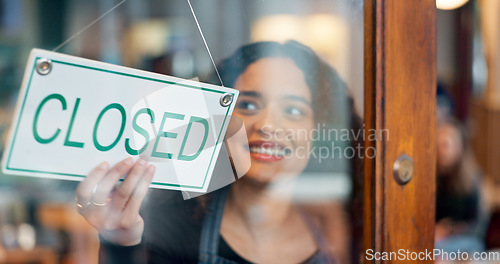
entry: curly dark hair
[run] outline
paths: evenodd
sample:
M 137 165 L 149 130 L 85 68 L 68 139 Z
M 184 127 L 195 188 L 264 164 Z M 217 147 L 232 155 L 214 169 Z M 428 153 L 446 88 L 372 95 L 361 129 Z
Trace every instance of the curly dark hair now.
M 346 102 L 349 98 L 348 104 L 352 104 L 352 100 L 347 93 L 347 87 L 336 71 L 323 60 L 312 50 L 296 41 L 288 41 L 284 43 L 267 41 L 252 43 L 241 47 L 232 55 L 219 63 L 218 68 L 223 84 L 221 84 L 219 79 L 215 72 L 211 73 L 204 81 L 213 84 L 234 87 L 237 79 L 246 69 L 250 65 L 260 59 L 267 58 L 289 58 L 293 60 L 297 66 L 304 74 L 306 82 L 311 90 L 313 101 L 313 109 L 316 121 L 326 123 L 342 121 L 340 117 L 345 111 Z
M 319 123 L 328 124 L 333 127 L 350 129 L 357 132 L 363 129 L 361 119 L 355 110 L 353 100 L 349 93 L 346 85 L 335 69 L 322 59 L 312 50 L 306 46 L 296 41 L 289 41 L 282 43 L 268 41 L 252 43 L 241 47 L 232 55 L 219 63 L 218 70 L 224 86 L 233 88 L 237 79 L 250 65 L 260 59 L 267 58 L 290 58 L 304 74 L 306 82 L 311 90 L 315 122 Z M 362 234 L 362 216 L 363 168 L 361 159 L 354 157 L 347 166 L 350 170 L 352 189 L 351 196 L 347 205 L 352 224 L 353 260 L 357 253 Z M 214 71 L 203 81 L 217 85 L 223 85 Z M 355 139 L 351 137 L 346 147 L 364 146 L 361 138 Z M 307 170 L 317 165 L 310 160 Z M 322 169 L 328 171 L 333 169 L 331 165 Z
M 241 47 L 237 50 L 229 57 L 219 63 L 218 70 L 224 86 L 233 88 L 239 76 L 246 70 L 248 66 L 260 59 L 267 58 L 290 58 L 304 74 L 307 83 L 312 95 L 314 118 L 317 124 L 326 124 L 327 128 L 351 129 L 353 131 L 358 131 L 363 128 L 361 119 L 355 110 L 353 100 L 349 93 L 346 85 L 339 75 L 336 70 L 323 60 L 312 50 L 296 41 L 288 41 L 284 43 L 267 41 L 252 43 Z M 214 71 L 203 81 L 213 84 L 221 85 L 221 81 Z M 361 162 L 353 158 L 351 166 L 351 174 L 357 174 L 360 168 Z M 355 147 L 362 143 L 351 138 L 351 141 L 342 147 Z M 311 160 L 307 170 L 319 164 L 313 160 Z M 332 167 L 326 167 L 322 165 L 324 171 L 332 170 Z M 325 132 L 321 129 L 318 133 Z M 323 138 L 321 134 L 318 138 Z M 358 186 L 357 182 L 354 186 Z

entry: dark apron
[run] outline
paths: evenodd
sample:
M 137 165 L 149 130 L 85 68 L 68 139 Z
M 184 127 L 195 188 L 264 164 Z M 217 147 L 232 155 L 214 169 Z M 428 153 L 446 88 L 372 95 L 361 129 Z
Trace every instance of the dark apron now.
M 199 264 L 237 264 L 234 261 L 223 258 L 218 255 L 220 233 L 220 229 L 226 198 L 230 188 L 224 188 L 215 193 L 209 205 L 207 214 L 203 224 L 201 236 L 199 256 Z M 308 226 L 319 249 L 314 255 L 305 262 L 306 264 L 333 263 L 337 262 L 328 254 L 328 244 L 325 238 L 320 231 L 306 214 L 302 214 L 307 225 Z

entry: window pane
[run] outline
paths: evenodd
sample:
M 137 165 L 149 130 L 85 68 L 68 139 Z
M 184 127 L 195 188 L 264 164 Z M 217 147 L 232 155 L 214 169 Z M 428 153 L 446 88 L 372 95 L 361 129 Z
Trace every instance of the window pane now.
M 115 175 L 106 171 L 119 161 L 98 158 L 109 163 L 100 177 L 98 169 L 82 183 L 70 181 L 3 175 L 0 179 L 2 217 L 0 221 L 3 245 L 11 255 L 20 247 L 37 256 L 52 257 L 76 263 L 96 263 L 99 257 L 102 263 L 128 263 L 147 259 L 152 263 L 191 263 L 200 260 L 229 260 L 238 263 L 353 262 L 355 253 L 361 242 L 361 160 L 375 156 L 374 150 L 363 149 L 363 140 L 376 140 L 377 135 L 362 130 L 363 93 L 363 1 L 325 0 L 250 1 L 236 0 L 191 0 L 161 1 L 157 0 L 97 1 L 60 0 L 56 1 L 2 1 L 0 12 L 10 15 L 1 19 L 0 56 L 9 63 L 0 63 L 0 72 L 8 74 L 1 87 L 0 135 L 4 135 L 14 119 L 14 109 L 28 53 L 32 48 L 40 48 L 185 79 L 193 79 L 238 90 L 239 94 L 224 142 L 222 153 L 207 194 L 141 187 L 140 177 L 132 180 L 134 173 L 127 173 L 131 166 Z M 153 164 L 152 150 L 147 148 L 140 157 Z M 27 19 L 20 21 L 9 11 L 22 13 Z M 53 20 L 43 15 L 49 12 L 58 16 Z M 154 142 L 159 133 L 147 130 L 154 135 L 148 142 Z M 102 202 L 95 200 L 98 195 L 110 198 Z M 141 190 L 148 190 L 141 206 Z M 175 175 L 180 181 L 193 175 Z M 96 94 L 95 105 L 105 97 Z M 124 175 L 123 183 L 114 185 Z M 126 119 L 127 126 L 136 121 Z M 219 122 L 216 116 L 208 122 Z M 138 174 L 147 175 L 145 168 Z

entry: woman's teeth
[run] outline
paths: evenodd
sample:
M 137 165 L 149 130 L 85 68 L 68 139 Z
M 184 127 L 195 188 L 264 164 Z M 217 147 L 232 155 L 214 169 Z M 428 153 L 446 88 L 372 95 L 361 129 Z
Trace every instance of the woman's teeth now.
M 278 157 L 283 157 L 288 152 L 287 149 L 275 148 L 256 147 L 250 147 L 250 152 L 254 153 L 270 155 Z

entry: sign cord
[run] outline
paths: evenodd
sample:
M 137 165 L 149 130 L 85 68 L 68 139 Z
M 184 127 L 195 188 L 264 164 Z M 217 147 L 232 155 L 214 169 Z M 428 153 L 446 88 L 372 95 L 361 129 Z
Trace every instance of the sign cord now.
M 85 27 L 70 37 L 55 48 L 51 51 L 55 51 L 54 52 L 58 50 L 64 46 L 69 42 L 81 34 L 93 25 L 110 13 L 125 2 L 128 0 L 122 0 L 122 1 L 100 16 Z
M 190 2 L 190 0 L 187 0 L 187 2 L 189 6 L 194 19 L 200 34 L 210 58 L 213 65 L 216 73 L 218 77 L 222 87 L 224 87 L 224 86 L 223 82 L 216 65 L 205 38 L 193 8 Z

